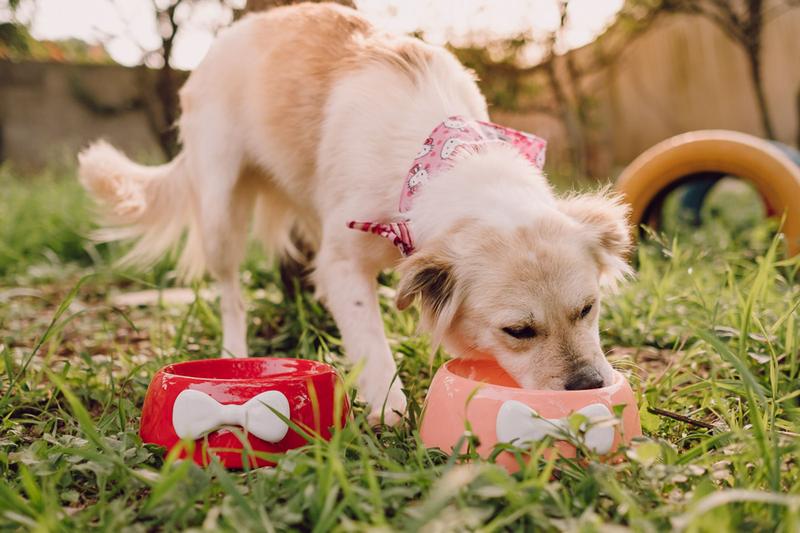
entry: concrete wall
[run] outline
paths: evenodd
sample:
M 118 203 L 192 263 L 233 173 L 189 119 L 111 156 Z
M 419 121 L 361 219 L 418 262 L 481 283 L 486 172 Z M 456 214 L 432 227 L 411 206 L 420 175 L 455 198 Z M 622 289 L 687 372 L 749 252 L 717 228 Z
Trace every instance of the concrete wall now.
M 103 137 L 133 154 L 157 158 L 161 153 L 157 140 L 150 126 L 143 90 L 152 74 L 142 69 L 132 69 L 115 66 L 81 66 L 52 63 L 12 63 L 2 61 L 0 65 L 0 160 L 9 160 L 17 168 L 34 171 L 55 161 L 60 163 L 71 161 L 81 146 L 96 138 Z

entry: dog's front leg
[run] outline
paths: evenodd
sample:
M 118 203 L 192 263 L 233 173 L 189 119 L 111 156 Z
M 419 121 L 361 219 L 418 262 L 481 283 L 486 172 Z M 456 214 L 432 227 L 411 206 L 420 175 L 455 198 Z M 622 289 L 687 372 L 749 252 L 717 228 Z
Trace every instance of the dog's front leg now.
M 339 257 L 326 251 L 323 246 L 317 258 L 315 276 L 318 291 L 339 327 L 348 359 L 355 364 L 364 361 L 358 380 L 360 394 L 369 405 L 370 412 L 368 419 L 371 424 L 385 423 L 393 425 L 401 419 L 406 407 L 406 398 L 402 391 L 402 383 L 397 375 L 397 368 L 385 336 L 377 294 L 376 271 L 357 260 Z

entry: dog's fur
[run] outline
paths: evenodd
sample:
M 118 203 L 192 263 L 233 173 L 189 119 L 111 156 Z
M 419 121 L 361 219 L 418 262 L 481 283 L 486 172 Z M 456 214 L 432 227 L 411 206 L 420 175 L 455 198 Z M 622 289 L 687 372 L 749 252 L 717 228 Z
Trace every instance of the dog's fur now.
M 392 353 L 385 338 L 376 291 L 376 273 L 398 262 L 399 252 L 385 239 L 346 228 L 346 220 L 388 220 L 396 217 L 400 188 L 412 157 L 436 123 L 453 114 L 487 121 L 487 108 L 471 74 L 447 51 L 412 38 L 389 36 L 375 30 L 356 11 L 331 4 L 302 4 L 248 16 L 224 31 L 180 92 L 182 114 L 179 124 L 184 150 L 170 163 L 153 168 L 137 165 L 102 141 L 80 154 L 80 176 L 85 187 L 110 211 L 103 239 L 138 238 L 128 259 L 143 266 L 159 258 L 189 230 L 179 267 L 187 277 L 209 271 L 219 282 L 225 353 L 246 356 L 246 317 L 237 277 L 252 216 L 256 234 L 271 252 L 292 253 L 291 234 L 296 232 L 316 254 L 313 281 L 340 329 L 347 355 L 354 362 L 364 360 L 359 386 L 377 421 L 385 404 L 387 421 L 395 422 L 406 406 Z M 611 369 L 600 350 L 598 324 L 599 286 L 624 274 L 629 235 L 625 210 L 616 198 L 603 194 L 557 199 L 543 176 L 510 146 L 491 146 L 458 160 L 454 167 L 431 181 L 412 207 L 417 252 L 399 264 L 402 277 L 396 302 L 401 309 L 420 297 L 424 326 L 453 353 L 464 356 L 491 355 L 525 387 L 561 389 L 590 386 L 609 381 Z

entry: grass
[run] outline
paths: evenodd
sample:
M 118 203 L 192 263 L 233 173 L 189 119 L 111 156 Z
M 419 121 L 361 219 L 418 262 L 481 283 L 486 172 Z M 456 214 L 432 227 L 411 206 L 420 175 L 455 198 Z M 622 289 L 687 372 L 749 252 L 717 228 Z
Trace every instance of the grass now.
M 173 283 L 169 261 L 145 276 L 111 268 L 119 248 L 89 246 L 82 236 L 91 228 L 87 205 L 74 180 L 49 176 L 23 181 L 0 171 L 0 403 L 0 529 L 42 531 L 79 530 L 361 531 L 568 530 L 797 531 L 800 526 L 800 368 L 798 322 L 800 260 L 783 258 L 781 241 L 771 239 L 774 223 L 745 224 L 731 236 L 717 217 L 701 231 L 678 232 L 674 238 L 659 236 L 637 250 L 637 278 L 606 301 L 602 321 L 604 343 L 618 367 L 628 373 L 638 393 L 646 436 L 626 450 L 626 461 L 608 465 L 589 455 L 577 461 L 536 459 L 514 476 L 488 461 L 462 462 L 419 444 L 416 421 L 431 375 L 444 358 L 439 354 L 430 365 L 428 340 L 415 334 L 414 314 L 395 312 L 388 297 L 382 296 L 386 328 L 410 399 L 411 416 L 402 426 L 374 431 L 364 422 L 363 406 L 356 406 L 355 418 L 329 442 L 314 442 L 285 456 L 275 468 L 229 473 L 215 465 L 203 470 L 141 443 L 137 434 L 140 409 L 150 375 L 167 362 L 216 356 L 221 338 L 215 301 L 198 298 L 190 305 L 157 304 L 123 309 L 112 304 L 115 292 L 166 288 Z M 248 292 L 251 346 L 255 352 L 311 358 L 343 365 L 338 334 L 330 317 L 307 293 L 286 291 L 272 266 L 254 250 L 242 276 Z M 689 422 L 650 413 L 647 406 L 685 417 Z M 722 198 L 718 205 L 734 207 L 748 198 Z

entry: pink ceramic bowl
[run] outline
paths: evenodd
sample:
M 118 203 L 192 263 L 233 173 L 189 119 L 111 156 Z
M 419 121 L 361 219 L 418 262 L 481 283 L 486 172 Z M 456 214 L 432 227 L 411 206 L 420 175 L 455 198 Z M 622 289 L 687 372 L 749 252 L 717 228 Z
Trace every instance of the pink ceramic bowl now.
M 274 464 L 265 454 L 278 454 L 306 444 L 306 439 L 291 426 L 296 426 L 307 435 L 330 439 L 332 426 L 344 424 L 349 410 L 346 394 L 336 389 L 342 385 L 339 376 L 331 366 L 320 362 L 298 359 L 270 358 L 215 359 L 188 361 L 165 366 L 154 375 L 146 394 L 140 424 L 140 436 L 144 442 L 160 445 L 168 449 L 181 445 L 181 440 L 195 442 L 192 458 L 198 464 L 207 465 L 213 453 L 227 468 L 242 468 L 247 460 L 251 466 L 268 466 Z M 180 446 L 180 457 L 188 456 L 185 446 Z M 248 454 L 249 450 L 266 453 L 261 455 Z
M 483 457 L 487 457 L 497 443 L 506 442 L 516 444 L 540 440 L 549 435 L 555 439 L 555 451 L 565 457 L 575 457 L 575 447 L 560 439 L 570 432 L 589 449 L 603 456 L 610 456 L 623 443 L 629 443 L 634 437 L 641 436 L 641 427 L 634 394 L 627 380 L 616 371 L 612 385 L 598 389 L 569 391 L 524 390 L 492 359 L 453 359 L 442 366 L 435 375 L 426 398 L 420 433 L 423 443 L 430 448 L 438 448 L 447 453 L 465 453 L 466 444 L 462 442 L 460 450 L 453 450 L 465 434 L 467 422 L 480 443 L 476 451 Z M 576 435 L 570 428 L 569 417 L 576 412 L 582 413 L 588 421 Z M 503 452 L 496 461 L 511 470 L 517 469 L 517 462 L 509 452 Z M 620 424 L 615 422 L 614 411 L 615 406 L 624 406 Z

